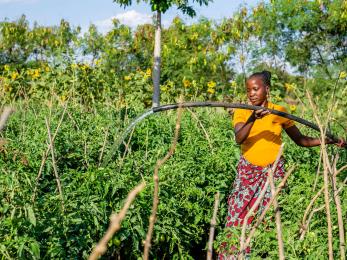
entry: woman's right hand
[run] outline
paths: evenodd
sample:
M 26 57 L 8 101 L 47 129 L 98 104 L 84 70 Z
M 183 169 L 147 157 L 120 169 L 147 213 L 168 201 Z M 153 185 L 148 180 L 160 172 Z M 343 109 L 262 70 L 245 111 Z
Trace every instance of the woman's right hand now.
M 258 109 L 260 110 L 256 110 L 253 112 L 255 120 L 256 119 L 260 119 L 269 114 L 270 114 L 270 111 L 266 109 Z

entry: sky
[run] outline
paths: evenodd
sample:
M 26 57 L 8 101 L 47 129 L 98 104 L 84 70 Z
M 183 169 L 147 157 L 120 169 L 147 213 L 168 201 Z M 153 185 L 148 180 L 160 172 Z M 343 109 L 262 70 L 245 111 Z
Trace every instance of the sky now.
M 61 19 L 66 19 L 72 26 L 81 26 L 82 31 L 86 31 L 90 24 L 95 24 L 101 32 L 106 32 L 112 27 L 112 18 L 117 18 L 123 23 L 133 27 L 145 23 L 151 23 L 152 19 L 152 13 L 148 4 L 144 3 L 136 4 L 136 0 L 134 0 L 132 6 L 125 8 L 121 7 L 112 0 L 0 0 L 0 21 L 7 19 L 11 21 L 18 19 L 23 13 L 32 26 L 35 21 L 40 25 L 49 26 L 54 25 L 58 25 Z M 194 5 L 197 13 L 197 17 L 193 19 L 182 13 L 174 7 L 170 8 L 166 13 L 162 15 L 162 22 L 164 26 L 168 26 L 174 17 L 178 15 L 188 23 L 192 22 L 202 16 L 218 21 L 226 17 L 230 17 L 241 5 L 254 6 L 261 0 L 215 0 L 207 6 Z

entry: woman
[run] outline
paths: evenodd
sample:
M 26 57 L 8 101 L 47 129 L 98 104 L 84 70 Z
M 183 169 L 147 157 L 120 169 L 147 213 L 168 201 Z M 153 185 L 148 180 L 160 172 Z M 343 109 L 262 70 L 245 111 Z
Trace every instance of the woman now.
M 281 136 L 282 128 L 296 144 L 300 146 L 307 147 L 317 146 L 321 144 L 320 138 L 314 138 L 303 135 L 295 125 L 293 121 L 270 113 L 266 108 L 287 112 L 284 107 L 272 103 L 268 100 L 271 83 L 271 73 L 267 71 L 253 73 L 246 81 L 247 93 L 247 97 L 252 105 L 265 107 L 255 111 L 239 109 L 235 109 L 233 121 L 236 142 L 241 145 L 241 152 L 242 154 L 237 167 L 237 174 L 231 194 L 228 199 L 228 214 L 226 223 L 226 227 L 237 227 L 243 225 L 243 221 L 248 211 L 254 204 L 266 182 L 268 170 L 271 168 L 276 158 L 282 143 Z M 236 245 L 226 249 L 226 242 L 222 247 L 219 259 L 236 259 L 238 254 Z M 275 180 L 284 176 L 284 159 L 280 158 L 274 174 Z M 271 194 L 269 187 L 257 213 L 260 213 L 270 200 Z M 341 147 L 347 145 L 342 139 L 336 144 Z M 329 144 L 335 143 L 334 141 L 327 138 L 325 142 Z M 253 216 L 247 220 L 247 226 L 252 222 Z M 246 254 L 250 254 L 250 248 L 246 248 Z

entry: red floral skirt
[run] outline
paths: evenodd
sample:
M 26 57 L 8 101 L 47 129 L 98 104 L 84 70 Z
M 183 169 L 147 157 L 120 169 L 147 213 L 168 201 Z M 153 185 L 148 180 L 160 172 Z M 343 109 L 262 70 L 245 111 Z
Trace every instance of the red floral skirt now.
M 273 165 L 269 165 L 264 167 L 254 165 L 249 162 L 241 155 L 237 168 L 237 175 L 233 185 L 233 189 L 228 198 L 228 213 L 225 227 L 230 230 L 237 229 L 239 230 L 235 232 L 229 232 L 226 237 L 227 240 L 234 241 L 240 239 L 234 237 L 240 235 L 240 227 L 242 227 L 245 217 L 250 209 L 254 204 L 265 184 L 267 179 L 268 171 Z M 219 260 L 228 260 L 237 259 L 239 244 L 231 245 L 227 241 L 222 243 L 218 257 Z M 271 190 L 269 185 L 262 201 L 256 210 L 257 215 L 261 214 L 271 197 Z M 276 168 L 274 175 L 274 180 L 281 179 L 284 175 L 284 159 L 281 158 Z M 247 220 L 247 225 L 251 224 L 254 218 L 254 215 Z M 249 247 L 245 249 L 247 255 L 250 253 L 250 249 Z

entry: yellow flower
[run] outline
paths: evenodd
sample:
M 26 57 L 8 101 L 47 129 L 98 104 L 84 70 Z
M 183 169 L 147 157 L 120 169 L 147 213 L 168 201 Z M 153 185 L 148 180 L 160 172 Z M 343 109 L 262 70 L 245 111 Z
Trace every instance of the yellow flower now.
M 347 76 L 347 75 L 346 71 L 341 71 L 339 75 L 339 78 L 342 79 L 346 78 Z
M 164 85 L 165 86 L 161 86 L 160 88 L 162 92 L 167 92 L 168 88 L 168 87 Z
M 211 67 L 213 72 L 216 72 L 217 68 L 218 67 L 214 64 L 213 63 Z
M 124 80 L 128 81 L 131 80 L 131 76 L 127 75 L 128 76 L 124 76 Z
M 71 65 L 72 70 L 73 69 L 77 69 L 78 67 L 78 65 L 74 63 L 72 64 Z
M 39 77 L 40 76 L 40 72 L 39 69 L 36 69 L 32 72 L 31 73 L 32 79 L 35 79 Z
M 189 80 L 185 79 L 184 78 L 183 83 L 184 87 L 186 88 L 190 87 L 191 83 Z
M 169 79 L 166 83 L 166 87 L 169 89 L 173 88 L 174 86 L 174 82 L 170 80 Z
M 209 81 L 207 84 L 208 87 L 210 88 L 214 88 L 216 86 L 216 82 L 212 81 Z
M 11 76 L 12 80 L 17 80 L 15 79 L 19 76 L 18 72 L 14 71 L 15 72 L 12 72 Z
M 207 92 L 211 94 L 214 94 L 215 93 L 215 89 L 213 88 L 208 88 Z
M 12 87 L 10 85 L 6 84 L 5 83 L 3 89 L 5 92 L 9 92 L 12 91 Z
M 49 66 L 45 66 L 45 68 L 44 68 L 46 72 L 49 72 L 50 70 Z
M 4 67 L 5 71 L 9 71 L 10 70 L 10 66 L 6 64 Z
M 100 63 L 101 65 L 101 61 L 102 60 L 99 59 L 95 60 L 95 64 L 97 67 Z
M 189 61 L 190 64 L 196 64 L 197 62 L 197 61 L 196 57 L 192 57 Z
M 291 112 L 297 111 L 296 110 L 296 105 L 290 105 L 290 107 L 289 107 Z
M 144 72 L 140 71 L 140 75 L 141 73 L 143 75 L 145 80 L 146 80 L 151 77 L 152 72 L 150 68 L 146 68 L 148 69 Z
M 191 36 L 191 40 L 195 40 L 198 39 L 199 36 L 197 32 L 193 33 Z
M 231 81 L 231 85 L 232 87 L 236 87 L 237 85 L 236 81 Z
M 289 92 L 293 91 L 296 87 L 295 83 L 289 84 L 291 83 L 285 83 L 285 87 L 288 92 Z
M 83 69 L 81 70 L 85 70 L 84 71 L 90 68 L 91 67 L 87 64 L 83 64 L 81 68 Z

